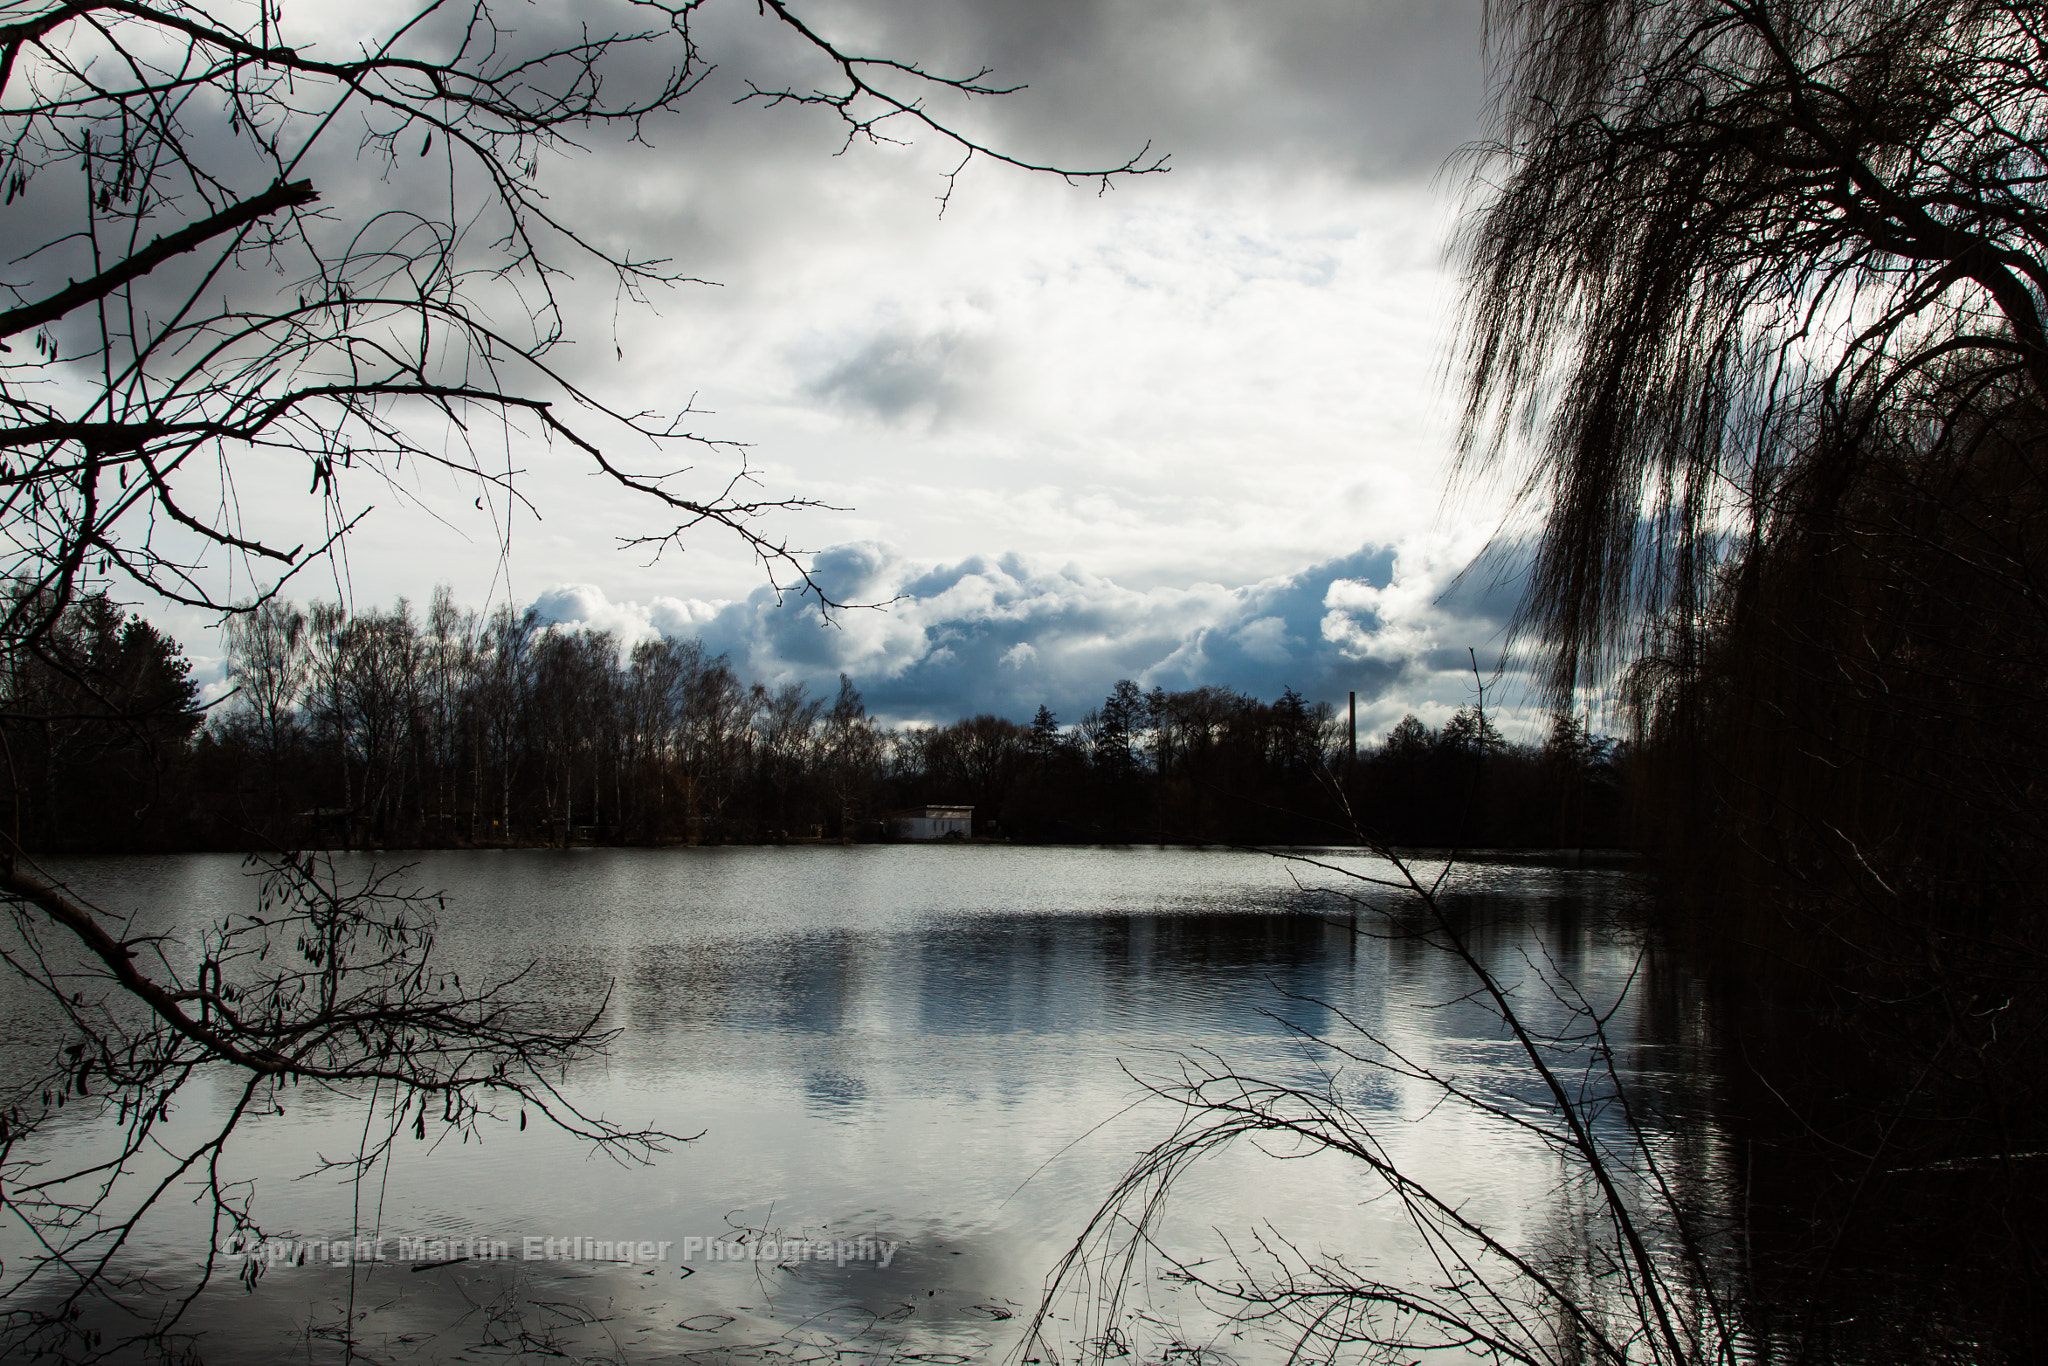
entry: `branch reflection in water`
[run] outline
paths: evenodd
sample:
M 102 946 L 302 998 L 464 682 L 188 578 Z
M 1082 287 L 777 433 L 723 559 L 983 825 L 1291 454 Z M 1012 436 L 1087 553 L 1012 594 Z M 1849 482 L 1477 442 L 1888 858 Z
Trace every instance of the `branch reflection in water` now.
M 621 1030 L 607 1060 L 572 1071 L 563 1090 L 584 1112 L 627 1127 L 703 1136 L 643 1169 L 589 1161 L 582 1147 L 539 1126 L 483 1125 L 470 1143 L 403 1141 L 367 1183 L 299 1179 L 324 1154 L 352 1151 L 362 1132 L 361 1101 L 310 1095 L 242 1130 L 225 1156 L 273 1236 L 526 1239 L 674 1241 L 666 1262 L 470 1259 L 419 1272 L 392 1260 L 294 1265 L 194 1306 L 209 1361 L 262 1360 L 283 1342 L 342 1331 L 390 1358 L 428 1360 L 480 1336 L 594 1356 L 722 1349 L 999 1355 L 1021 1344 L 1045 1280 L 1102 1197 L 1175 1120 L 1150 1097 L 1189 1057 L 1229 1059 L 1234 1070 L 1307 1088 L 1356 1070 L 1328 1041 L 1355 1022 L 1425 1066 L 1515 1104 L 1525 1068 L 1459 966 L 1415 936 L 1364 937 L 1270 856 L 1217 850 L 970 847 L 442 852 L 421 857 L 411 876 L 447 894 L 436 952 L 468 981 L 534 962 L 526 991 L 569 1013 L 612 992 L 602 1026 Z M 1630 919 L 1641 885 L 1624 871 L 1470 865 L 1443 902 L 1480 961 L 1507 980 L 1546 960 L 1598 1002 L 1642 974 L 1608 1029 L 1621 1066 L 1714 1170 L 1713 1120 L 1699 1065 L 1698 1010 L 1683 972 L 1642 955 Z M 1220 1231 L 1310 1230 L 1316 1254 L 1389 1263 L 1409 1254 L 1399 1218 L 1358 1174 L 1321 1160 L 1279 1164 L 1250 1151 L 1222 1155 L 1181 1177 L 1174 1254 L 1192 1265 Z M 1358 1101 L 1393 1119 L 1391 1150 L 1418 1179 L 1452 1178 L 1476 1194 L 1465 1210 L 1533 1247 L 1575 1216 L 1550 1151 L 1507 1121 L 1428 1105 L 1411 1078 L 1356 1079 Z M 233 913 L 253 893 L 233 858 L 78 860 L 65 875 L 117 914 L 188 905 L 199 918 Z M 190 1274 L 207 1233 L 167 1211 L 130 1243 L 136 1265 L 169 1282 Z M 890 1242 L 893 1258 L 680 1259 L 685 1238 L 732 1244 Z M 171 1123 L 196 1126 L 229 1101 L 200 1082 Z M 1532 1017 L 1547 1028 L 1570 1018 L 1565 1003 L 1535 999 Z M 1327 854 L 1333 866 L 1385 873 L 1387 866 L 1352 851 Z M 1253 1334 L 1226 1344 L 1242 1360 L 1276 1355 Z

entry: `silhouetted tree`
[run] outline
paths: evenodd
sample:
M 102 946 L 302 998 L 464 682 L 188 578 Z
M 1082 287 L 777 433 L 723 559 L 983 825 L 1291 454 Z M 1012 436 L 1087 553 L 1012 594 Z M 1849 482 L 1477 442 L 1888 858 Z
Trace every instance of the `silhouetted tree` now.
M 801 804 L 803 791 L 819 760 L 819 723 L 824 703 L 810 696 L 801 682 L 791 682 L 772 692 L 755 685 L 755 769 L 769 792 L 768 802 L 762 816 L 775 838 L 785 836 L 809 814 Z
M 94 593 L 54 616 L 36 648 L 11 651 L 0 674 L 0 727 L 11 777 L 11 819 L 5 822 L 6 838 L 44 847 L 118 847 L 125 841 L 162 839 L 164 780 L 178 769 L 187 741 L 202 719 L 188 665 L 179 647 L 144 620 L 127 615 L 103 594 Z
M 1488 198 L 1468 230 L 1467 453 L 1493 452 L 1524 418 L 1539 424 L 1540 441 L 1526 496 L 1548 509 L 1524 608 L 1525 629 L 1548 650 L 1548 680 L 1561 706 L 1578 683 L 1600 687 L 1650 622 L 1671 613 L 1701 624 L 1721 551 L 1762 532 L 1780 498 L 1803 483 L 1837 483 L 1853 469 L 1858 436 L 1890 402 L 1947 369 L 2022 385 L 2038 405 L 2048 386 L 2042 311 L 2048 288 L 2038 177 L 2048 155 L 2048 77 L 2039 58 L 2039 7 L 2030 0 L 1630 0 L 1494 0 L 1488 10 L 1500 57 L 1496 138 L 1478 154 Z
M 235 714 L 246 715 L 267 780 L 267 798 L 273 820 L 279 815 L 281 767 L 288 761 L 298 732 L 300 702 L 308 681 L 307 621 L 304 613 L 289 604 L 271 600 L 256 604 L 251 611 L 231 617 L 227 624 L 227 675 L 234 688 Z
M 1045 704 L 1039 704 L 1029 728 L 1029 735 L 1026 743 L 1029 751 L 1041 764 L 1050 759 L 1062 742 L 1062 735 L 1055 714 Z
M 2033 1329 L 2017 1306 L 2042 1297 L 2044 1203 L 2034 1185 L 1947 1186 L 1938 1200 L 1882 1171 L 1987 1170 L 2043 1143 L 2048 1076 L 2037 982 L 2048 963 L 2048 843 L 2039 776 L 2048 770 L 2048 622 L 2039 610 L 2048 444 L 2048 239 L 2042 232 L 2048 105 L 2040 6 L 2027 0 L 1509 1 L 1490 7 L 1501 50 L 1498 136 L 1481 161 L 1488 198 L 1469 231 L 1466 454 L 1496 456 L 1527 422 L 1538 454 L 1523 487 L 1544 521 L 1521 621 L 1560 713 L 1617 678 L 1637 724 L 1630 769 L 1689 930 L 1720 972 L 1807 1029 L 1801 1049 L 1746 1052 L 1757 1069 L 1758 1174 L 1803 1211 L 1774 1264 L 1799 1283 L 1785 1298 L 1819 1302 L 1813 1274 L 1866 1246 L 1920 1248 L 1936 1227 L 1982 1271 L 1964 1278 L 1984 1322 L 1914 1331 L 2026 1351 Z M 1915 1306 L 1919 1324 L 1964 1312 L 1952 1304 Z
M 877 796 L 886 771 L 890 741 L 869 715 L 860 694 L 848 676 L 842 673 L 834 704 L 826 715 L 822 746 L 824 780 L 832 805 L 828 812 L 840 837 L 852 838 L 873 828 L 871 823 L 879 819 Z

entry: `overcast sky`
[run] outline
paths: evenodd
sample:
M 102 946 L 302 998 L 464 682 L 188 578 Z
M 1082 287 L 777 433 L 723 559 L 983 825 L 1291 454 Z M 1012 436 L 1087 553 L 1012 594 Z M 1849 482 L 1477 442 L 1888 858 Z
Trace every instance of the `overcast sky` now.
M 1496 657 L 1515 588 L 1483 576 L 1442 595 L 1499 523 L 1500 507 L 1481 491 L 1444 501 L 1454 406 L 1443 366 L 1457 299 L 1447 242 L 1465 203 L 1463 175 L 1444 164 L 1477 131 L 1484 98 L 1480 0 L 870 0 L 802 6 L 817 27 L 858 47 L 1029 85 L 1022 93 L 947 111 L 1006 152 L 1073 165 L 1115 163 L 1150 141 L 1172 172 L 1120 182 L 1106 194 L 984 162 L 969 166 L 942 217 L 937 199 L 955 157 L 936 143 L 847 149 L 827 113 L 731 104 L 746 83 L 818 80 L 750 3 L 711 8 L 700 36 L 717 69 L 681 119 L 649 130 L 650 147 L 603 144 L 544 166 L 541 185 L 609 244 L 667 256 L 706 281 L 617 313 L 609 281 L 572 289 L 573 377 L 626 409 L 699 407 L 698 430 L 745 443 L 764 492 L 835 504 L 777 522 L 843 597 L 892 605 L 821 623 L 811 607 L 776 601 L 740 545 L 707 531 L 653 565 L 616 542 L 657 524 L 566 453 L 536 455 L 521 481 L 538 512 L 513 519 L 508 557 L 467 490 L 423 476 L 410 508 L 386 491 L 349 548 L 341 590 L 365 607 L 450 584 L 460 602 L 535 604 L 554 619 L 636 634 L 697 632 L 732 655 L 744 676 L 830 688 L 844 669 L 884 716 L 945 719 L 986 709 L 1024 720 L 1042 700 L 1073 722 L 1121 676 L 1174 688 L 1214 682 L 1272 697 L 1286 684 L 1334 702 L 1359 689 L 1363 723 L 1380 729 L 1410 708 L 1435 721 L 1470 697 L 1466 647 Z M 180 633 L 216 677 L 213 640 L 180 622 Z M 332 575 L 301 579 L 297 597 L 334 596 Z

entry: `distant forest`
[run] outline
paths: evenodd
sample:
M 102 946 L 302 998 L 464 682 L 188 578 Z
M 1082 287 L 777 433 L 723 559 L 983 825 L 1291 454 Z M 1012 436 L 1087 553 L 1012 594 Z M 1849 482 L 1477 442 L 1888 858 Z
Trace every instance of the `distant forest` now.
M 1506 742 L 1476 707 L 1433 729 L 1410 715 L 1351 759 L 1346 717 L 1289 689 L 1270 703 L 1218 686 L 1171 693 L 1119 681 L 1098 707 L 1067 725 L 1043 705 L 1029 724 L 985 714 L 937 727 L 882 727 L 843 675 L 835 698 L 748 682 L 698 641 L 658 639 L 624 650 L 610 633 L 564 628 L 503 608 L 487 616 L 459 609 L 441 589 L 421 619 L 403 602 L 386 612 L 267 602 L 228 622 L 230 698 L 205 711 L 178 644 L 100 595 L 67 608 L 39 651 L 14 654 L 3 733 L 15 778 L 7 820 L 23 846 L 48 850 L 706 843 L 886 838 L 889 811 L 931 803 L 972 804 L 976 836 L 1039 842 L 1344 843 L 1361 828 L 1397 845 L 1609 847 L 1627 842 L 1623 746 L 1561 719 L 1541 746 Z

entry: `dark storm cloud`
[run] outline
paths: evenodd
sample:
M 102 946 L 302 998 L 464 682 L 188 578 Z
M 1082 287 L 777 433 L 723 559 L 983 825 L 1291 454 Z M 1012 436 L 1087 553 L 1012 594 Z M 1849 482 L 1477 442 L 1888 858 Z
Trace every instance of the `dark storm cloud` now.
M 938 75 L 968 77 L 987 68 L 986 84 L 1015 92 L 974 99 L 871 69 L 868 74 L 951 126 L 1022 160 L 1094 167 L 1119 164 L 1147 143 L 1193 173 L 1246 162 L 1291 174 L 1322 171 L 1369 180 L 1428 178 L 1476 132 L 1485 97 L 1481 0 L 857 0 L 827 0 L 794 7 L 811 28 L 850 54 L 902 60 Z M 747 3 L 697 9 L 692 29 L 709 72 L 699 94 L 642 130 L 655 147 L 731 176 L 772 165 L 775 174 L 803 174 L 803 165 L 840 145 L 845 129 L 827 109 L 735 103 L 751 91 L 836 91 L 843 82 L 816 50 Z M 673 52 L 651 45 L 625 54 L 617 78 L 638 88 L 660 79 Z M 573 26 L 575 12 L 540 9 L 516 15 L 521 42 L 537 43 Z M 933 137 L 901 117 L 877 129 L 886 138 L 930 142 Z M 646 150 L 599 139 L 600 155 L 632 159 Z
M 954 0 L 899 0 L 888 4 L 832 5 L 818 10 L 820 24 L 868 38 L 869 46 L 916 55 L 935 69 L 969 72 L 988 65 L 997 84 L 1026 83 L 1028 90 L 974 107 L 1003 144 L 1040 157 L 1085 151 L 1097 160 L 1127 156 L 1148 138 L 1185 170 L 1245 159 L 1290 170 L 1323 169 L 1357 177 L 1428 176 L 1473 133 L 1483 94 L 1481 4 L 1419 0 L 1044 0 L 962 4 Z

